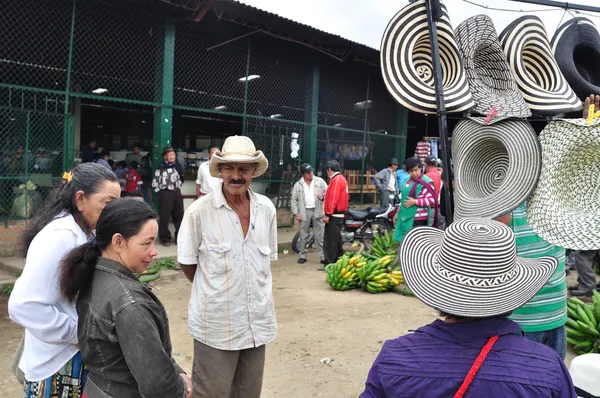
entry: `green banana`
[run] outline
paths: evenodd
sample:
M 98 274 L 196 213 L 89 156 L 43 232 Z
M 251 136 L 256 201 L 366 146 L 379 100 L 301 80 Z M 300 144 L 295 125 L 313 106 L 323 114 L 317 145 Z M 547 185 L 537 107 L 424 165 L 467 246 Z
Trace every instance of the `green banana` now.
M 580 328 L 581 331 L 586 332 L 591 335 L 595 336 L 600 337 L 600 332 L 599 332 L 594 328 L 588 325 L 588 324 L 581 321 L 577 321 L 581 327 Z
M 593 325 L 587 315 L 587 314 L 584 309 L 583 306 L 578 306 L 576 311 L 577 311 L 580 320 L 584 322 L 584 323 L 593 327 Z
M 567 326 L 566 328 L 567 334 L 570 337 L 579 338 L 583 338 L 587 337 L 586 334 L 585 334 L 580 331 Z

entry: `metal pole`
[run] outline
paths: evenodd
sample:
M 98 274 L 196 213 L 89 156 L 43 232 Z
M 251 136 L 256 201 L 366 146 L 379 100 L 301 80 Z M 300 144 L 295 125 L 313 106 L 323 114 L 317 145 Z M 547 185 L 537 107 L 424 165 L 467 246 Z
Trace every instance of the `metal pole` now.
M 242 129 L 242 135 L 247 135 L 246 128 L 247 105 L 248 97 L 248 87 L 249 81 L 248 81 L 250 61 L 251 51 L 251 40 L 249 40 L 248 43 L 247 55 L 246 72 L 244 92 L 243 114 L 243 118 L 242 120 L 243 124 Z
M 443 87 L 442 72 L 440 60 L 439 47 L 436 22 L 434 20 L 433 13 L 434 3 L 440 0 L 426 0 L 427 13 L 431 50 L 433 65 L 433 72 L 436 95 L 438 126 L 440 139 L 443 167 L 443 182 L 446 187 L 444 194 L 446 209 L 446 218 L 448 226 L 453 220 L 450 191 L 451 187 L 451 182 L 449 178 L 450 172 L 450 149 L 448 143 L 448 135 L 446 111 L 443 95 Z
M 359 177 L 359 181 L 363 181 L 363 177 L 366 173 L 365 172 L 365 157 L 366 139 L 368 124 L 368 114 L 370 91 L 370 74 L 367 81 L 367 87 L 365 103 L 365 110 L 363 132 L 363 142 L 362 144 L 363 152 L 361 169 L 361 173 Z M 364 195 L 363 190 L 364 184 L 368 183 L 365 177 L 364 182 L 361 183 L 360 188 L 361 205 L 364 204 Z
M 71 115 L 70 106 L 71 77 L 72 69 L 73 48 L 76 10 L 76 0 L 73 0 L 70 32 L 69 47 L 67 71 L 65 93 L 65 101 L 64 112 L 65 116 L 63 122 L 63 167 L 66 171 L 73 167 L 74 159 L 74 147 L 71 151 L 71 141 L 74 139 L 68 126 L 66 115 Z
M 576 4 L 551 0 L 511 0 L 511 1 L 536 5 L 554 7 L 573 10 L 585 11 L 592 12 L 596 12 L 600 13 L 600 7 Z

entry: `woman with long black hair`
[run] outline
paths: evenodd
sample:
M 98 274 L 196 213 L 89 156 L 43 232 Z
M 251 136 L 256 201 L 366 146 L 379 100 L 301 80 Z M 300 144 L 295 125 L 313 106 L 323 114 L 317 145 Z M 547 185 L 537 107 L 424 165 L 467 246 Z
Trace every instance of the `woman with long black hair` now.
M 60 288 L 63 298 L 71 303 L 75 302 L 79 316 L 78 333 L 82 357 L 88 368 L 88 378 L 84 393 L 90 398 L 116 397 L 121 398 L 186 398 L 191 396 L 191 381 L 171 356 L 171 343 L 167 316 L 163 305 L 147 286 L 141 283 L 134 274 L 143 272 L 151 263 L 157 253 L 155 245 L 158 232 L 157 216 L 147 204 L 131 198 L 125 198 L 112 201 L 102 212 L 97 225 L 95 238 L 73 250 L 62 261 L 60 276 Z
M 74 305 L 61 297 L 58 282 L 59 264 L 66 253 L 90 239 L 102 209 L 112 200 L 120 196 L 120 186 L 113 172 L 105 167 L 94 163 L 85 163 L 65 175 L 56 190 L 50 194 L 43 207 L 31 221 L 22 238 L 22 255 L 26 258 L 23 273 L 16 282 L 8 304 L 10 318 L 25 328 L 23 353 L 19 362 L 19 368 L 23 371 L 25 379 L 23 398 L 41 398 L 60 397 L 79 398 L 86 379 L 85 370 L 77 344 L 77 313 Z

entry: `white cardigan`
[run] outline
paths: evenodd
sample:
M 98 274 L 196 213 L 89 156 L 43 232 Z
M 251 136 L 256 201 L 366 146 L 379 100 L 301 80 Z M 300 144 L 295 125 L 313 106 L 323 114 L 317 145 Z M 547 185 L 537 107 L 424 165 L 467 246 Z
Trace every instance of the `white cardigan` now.
M 89 239 L 70 214 L 63 213 L 41 230 L 32 241 L 28 251 L 24 271 L 15 284 L 9 300 L 8 307 L 10 319 L 26 328 L 24 350 L 18 367 L 24 372 L 26 380 L 33 382 L 44 380 L 57 372 L 78 352 L 77 343 L 77 314 L 75 306 L 62 298 L 59 291 L 60 261 L 72 249 L 86 242 Z

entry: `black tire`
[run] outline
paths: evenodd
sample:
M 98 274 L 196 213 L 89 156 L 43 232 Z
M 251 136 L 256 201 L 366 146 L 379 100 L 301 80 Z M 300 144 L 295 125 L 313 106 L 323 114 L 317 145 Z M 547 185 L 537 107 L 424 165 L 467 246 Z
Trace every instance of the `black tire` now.
M 300 232 L 298 231 L 294 236 L 292 242 L 292 250 L 297 254 L 300 252 L 297 246 L 298 245 L 298 241 L 300 237 Z
M 300 236 L 300 231 L 298 231 L 293 238 L 292 243 L 292 249 L 297 255 L 300 251 L 298 247 L 298 243 Z M 311 228 L 309 232 L 309 233 L 306 244 L 308 249 L 309 249 L 313 246 L 314 242 L 314 236 L 312 228 Z
M 374 234 L 378 234 L 383 235 L 388 232 L 393 233 L 395 228 L 388 221 L 382 220 L 373 220 L 369 225 Z M 373 243 L 373 241 L 369 239 L 364 239 L 363 243 L 365 247 L 365 250 L 370 250 Z

